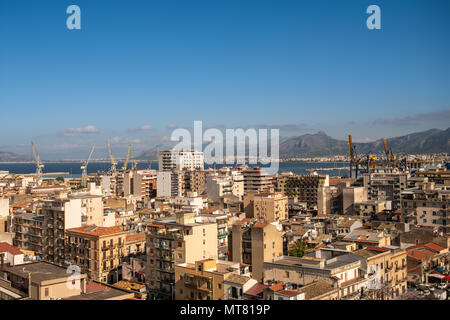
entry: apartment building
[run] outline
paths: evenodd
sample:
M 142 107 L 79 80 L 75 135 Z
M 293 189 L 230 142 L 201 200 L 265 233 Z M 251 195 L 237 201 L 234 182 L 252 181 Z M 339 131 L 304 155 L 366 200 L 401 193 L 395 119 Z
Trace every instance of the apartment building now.
M 71 272 L 67 273 L 68 269 L 48 262 L 38 262 L 15 266 L 6 266 L 0 273 L 0 296 L 4 299 L 21 299 L 44 300 L 52 300 L 66 298 L 79 295 L 86 291 L 86 286 L 87 278 L 86 274 L 82 273 L 74 277 Z
M 229 233 L 228 222 L 228 215 L 222 211 L 219 210 L 209 209 L 204 210 L 196 217 L 197 221 L 211 222 L 217 224 L 217 228 L 218 240 L 217 238 L 218 246 L 218 258 L 221 260 L 228 260 L 228 237 Z
M 449 249 L 431 242 L 406 248 L 407 256 L 407 263 L 408 281 L 418 283 L 428 282 L 428 277 L 434 272 L 439 269 L 449 270 L 450 264 L 450 258 Z
M 13 245 L 21 249 L 33 251 L 36 256 L 42 257 L 43 251 L 43 237 L 44 217 L 33 214 L 18 214 L 12 216 L 11 221 L 11 230 L 14 234 Z
M 290 283 L 293 289 L 301 288 L 318 280 L 322 280 L 326 281 L 339 290 L 337 298 L 343 299 L 352 297 L 360 293 L 362 288 L 366 286 L 367 279 L 365 279 L 360 270 L 361 264 L 359 257 L 346 251 L 326 248 L 325 248 L 306 254 L 302 258 L 297 257 L 283 256 L 275 258 L 273 262 L 264 262 L 264 283 L 272 284 L 277 282 Z
M 255 223 L 247 220 L 234 223 L 232 227 L 232 241 L 231 260 L 245 264 L 251 265 L 252 276 L 259 281 L 263 279 L 263 262 L 273 261 L 275 258 L 283 255 L 283 233 L 281 224 L 275 222 L 273 223 L 257 222 Z
M 283 195 L 282 193 L 273 193 L 247 193 L 244 197 L 244 212 L 246 213 L 246 217 L 251 218 L 255 218 L 262 221 L 269 222 L 288 220 L 289 216 L 288 201 L 288 196 Z
M 43 200 L 42 215 L 44 217 L 43 232 L 43 259 L 52 262 L 62 265 L 65 260 L 65 230 L 82 226 L 82 199 L 56 198 L 51 200 Z
M 195 212 L 199 212 L 205 208 L 207 204 L 206 202 L 206 198 L 198 195 L 197 193 L 191 193 L 184 196 L 178 196 L 169 198 L 168 204 L 169 210 L 176 211 Z
M 82 272 L 87 274 L 91 280 L 107 283 L 114 283 L 119 276 L 112 271 L 117 269 L 120 263 L 121 258 L 125 256 L 125 247 L 126 233 L 118 227 L 100 227 L 93 225 L 67 229 L 66 234 L 65 259 L 70 262 L 80 267 Z
M 214 202 L 220 202 L 221 198 L 227 195 L 234 195 L 240 199 L 241 199 L 244 194 L 244 183 L 243 176 L 220 176 L 217 174 L 209 174 L 206 178 L 206 190 L 208 197 L 208 199 Z
M 418 171 L 415 173 L 415 177 L 420 178 L 425 178 L 429 182 L 435 183 L 437 185 L 450 185 L 450 170 L 449 170 L 445 168 L 440 168 L 438 169 L 431 169 L 422 171 Z
M 367 271 L 367 276 L 368 280 L 367 284 L 368 296 L 371 299 L 389 299 L 394 298 L 406 293 L 407 287 L 407 255 L 406 251 L 395 247 L 387 247 L 369 246 L 353 253 L 361 257 L 362 268 Z
M 174 197 L 182 195 L 182 185 L 181 181 L 180 174 L 176 169 L 172 171 L 159 171 L 157 174 L 157 197 Z
M 146 280 L 150 299 L 174 299 L 175 293 L 174 289 L 175 283 L 175 265 L 181 263 L 195 263 L 195 261 L 206 259 L 217 259 L 218 252 L 217 243 L 217 224 L 209 222 L 196 222 L 195 217 L 195 213 L 186 213 L 178 212 L 175 217 L 170 217 L 156 221 L 147 225 L 147 269 Z
M 232 274 L 239 275 L 243 275 L 248 274 L 248 267 L 243 267 L 238 263 L 212 259 L 203 259 L 194 263 L 196 264 L 186 263 L 182 263 L 175 265 L 175 300 L 224 300 L 225 296 L 225 282 L 228 276 Z
M 257 167 L 254 168 L 242 170 L 242 174 L 244 179 L 244 194 L 252 192 L 256 193 L 265 191 L 273 186 L 273 177 L 263 170 Z
M 340 239 L 344 242 L 352 242 L 357 245 L 358 249 L 362 249 L 368 246 L 374 246 L 383 247 L 391 245 L 391 239 L 388 234 L 385 233 L 384 230 L 374 230 L 357 228 L 353 230 Z
M 362 217 L 370 217 L 379 213 L 380 213 L 385 210 L 391 210 L 391 201 L 381 200 L 364 200 L 366 201 L 362 201 L 354 203 L 354 213 L 359 216 Z
M 329 186 L 329 175 L 321 175 L 316 173 L 312 174 L 294 174 L 291 172 L 283 172 L 278 178 L 276 187 L 277 191 L 282 193 L 287 196 L 293 196 L 297 197 L 299 201 L 303 201 L 307 203 L 308 209 L 318 209 L 319 193 L 319 188 L 325 187 Z
M 157 183 L 157 170 L 139 170 L 135 169 L 126 171 L 124 175 L 124 196 L 126 197 L 131 195 L 139 198 L 144 199 L 152 198 L 156 197 Z
M 392 210 L 397 210 L 401 209 L 400 203 L 400 199 L 401 192 L 407 188 L 407 182 L 410 176 L 409 172 L 404 172 L 394 168 L 381 167 L 383 168 L 374 168 L 370 174 L 364 174 L 363 179 L 363 185 L 367 191 L 367 200 L 386 200 L 392 202 Z
M 443 232 L 444 234 L 448 234 L 450 230 L 450 190 L 446 190 L 443 186 L 437 186 L 433 183 L 423 184 L 421 187 L 408 189 L 401 192 L 402 215 L 409 221 L 414 220 L 419 226 L 431 227 L 439 232 Z M 407 217 L 411 217 L 411 219 L 407 219 Z
M 182 186 L 181 189 L 182 195 L 186 195 L 192 193 L 203 194 L 205 191 L 206 179 L 206 175 L 204 170 L 198 169 L 196 170 L 182 170 L 181 175 Z
M 204 170 L 204 156 L 203 152 L 192 150 L 181 151 L 175 150 L 167 150 L 158 152 L 158 171 L 171 171 L 175 169 L 179 171 L 186 170 L 199 170 L 197 169 Z

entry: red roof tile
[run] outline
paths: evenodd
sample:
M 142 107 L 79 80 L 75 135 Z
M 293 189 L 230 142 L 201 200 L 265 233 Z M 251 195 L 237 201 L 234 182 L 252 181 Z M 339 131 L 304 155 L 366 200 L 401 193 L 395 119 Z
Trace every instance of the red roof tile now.
M 13 246 L 6 242 L 0 242 L 0 252 L 8 252 L 14 255 L 19 255 L 24 253 L 18 248 Z

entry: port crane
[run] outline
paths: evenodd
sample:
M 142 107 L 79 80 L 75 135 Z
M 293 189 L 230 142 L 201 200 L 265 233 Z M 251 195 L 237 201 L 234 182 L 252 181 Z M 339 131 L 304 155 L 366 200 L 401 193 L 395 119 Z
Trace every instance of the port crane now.
M 122 170 L 127 170 L 128 163 L 130 158 L 131 146 L 132 145 L 128 145 L 128 149 L 125 161 L 122 167 Z
M 382 138 L 382 140 L 386 156 L 386 160 L 378 159 L 369 153 L 363 158 L 358 158 L 356 155 L 355 147 L 352 142 L 352 137 L 350 134 L 348 137 L 349 146 L 350 162 L 350 177 L 352 177 L 353 168 L 355 168 L 355 177 L 358 177 L 359 168 L 361 165 L 364 169 L 365 167 L 364 171 L 369 173 L 371 168 L 373 168 L 376 166 L 394 166 L 408 170 L 407 169 L 418 167 L 425 164 L 430 164 L 434 162 L 433 160 L 407 160 L 406 157 L 401 160 L 394 156 L 391 148 L 388 148 L 387 142 L 385 138 Z
M 42 175 L 42 170 L 44 167 L 44 166 L 36 149 L 34 142 L 32 142 L 32 149 L 35 162 L 36 166 L 36 175 L 40 178 Z
M 94 145 L 91 149 L 90 153 L 87 160 L 85 161 L 84 162 L 82 166 L 81 167 L 82 173 L 82 177 L 85 177 L 87 174 L 87 168 L 89 161 L 90 161 L 95 148 L 95 146 Z
M 108 140 L 107 145 L 108 149 L 111 162 L 111 166 L 110 171 L 115 173 L 116 169 L 117 162 L 115 161 L 113 153 L 111 149 L 110 143 Z
M 137 169 L 137 162 L 139 162 L 135 159 L 134 158 L 133 152 L 131 150 L 131 156 L 130 154 L 131 158 L 132 168 L 133 170 Z

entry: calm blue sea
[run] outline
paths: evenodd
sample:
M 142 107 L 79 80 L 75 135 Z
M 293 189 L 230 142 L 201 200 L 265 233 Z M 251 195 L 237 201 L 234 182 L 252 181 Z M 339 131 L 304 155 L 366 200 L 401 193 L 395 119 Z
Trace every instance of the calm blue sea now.
M 344 162 L 284 162 L 280 164 L 279 172 L 290 171 L 300 174 L 304 174 L 311 173 L 306 169 L 319 169 L 318 172 L 332 176 L 340 176 L 344 177 L 348 176 L 348 163 Z M 64 176 L 67 177 L 79 178 L 81 175 L 81 162 L 71 162 L 49 163 L 44 163 L 45 166 L 43 172 L 68 172 L 70 176 Z M 35 163 L 0 163 L 0 170 L 6 170 L 12 173 L 21 173 L 26 174 L 35 172 Z M 109 170 L 110 164 L 106 162 L 93 162 L 88 165 L 88 173 L 93 173 L 101 171 L 105 172 Z M 145 168 L 158 169 L 158 164 L 155 162 L 138 162 L 137 168 L 141 169 Z M 117 168 L 121 167 L 122 163 L 118 163 Z M 221 166 L 217 165 L 214 167 L 218 168 Z M 205 169 L 210 166 L 205 165 Z

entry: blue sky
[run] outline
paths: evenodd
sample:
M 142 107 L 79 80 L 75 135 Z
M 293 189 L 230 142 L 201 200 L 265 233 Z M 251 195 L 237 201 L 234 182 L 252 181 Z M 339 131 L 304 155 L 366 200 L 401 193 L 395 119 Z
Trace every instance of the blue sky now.
M 35 141 L 43 158 L 54 159 L 82 157 L 89 152 L 90 145 L 95 144 L 97 157 L 105 155 L 107 138 L 111 140 L 118 153 L 124 153 L 128 143 L 132 143 L 137 153 L 166 141 L 173 127 L 192 127 L 194 120 L 202 120 L 207 127 L 229 128 L 271 126 L 280 128 L 283 137 L 323 131 L 334 137 L 344 139 L 349 132 L 359 141 L 395 136 L 432 128 L 447 128 L 450 121 L 450 25 L 448 0 L 403 0 L 387 1 L 369 0 L 316 1 L 286 0 L 159 0 L 120 0 L 114 1 L 86 0 L 1 0 L 0 5 L 0 105 L 1 111 L 0 150 L 31 155 L 30 140 Z M 367 30 L 365 9 L 373 3 L 381 7 L 381 30 Z M 74 3 L 81 8 L 82 30 L 68 30 L 66 8 Z

